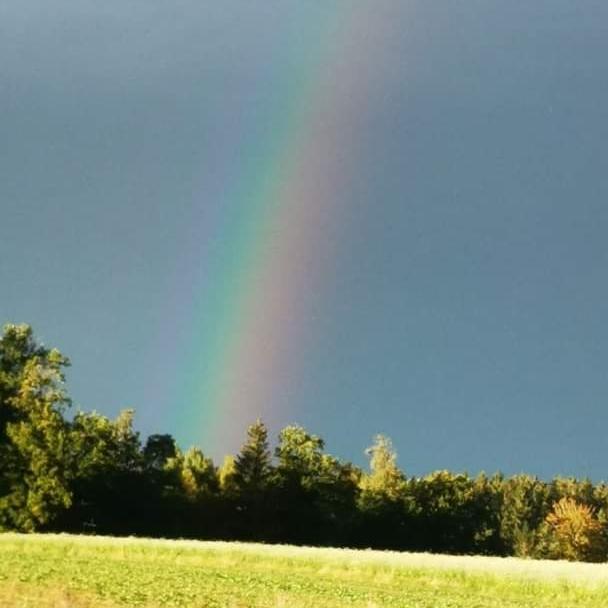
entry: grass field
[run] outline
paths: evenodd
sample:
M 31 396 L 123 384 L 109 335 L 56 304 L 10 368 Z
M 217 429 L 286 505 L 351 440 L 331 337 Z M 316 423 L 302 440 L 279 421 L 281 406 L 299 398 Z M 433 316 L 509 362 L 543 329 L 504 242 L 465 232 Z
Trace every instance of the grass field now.
M 5 608 L 43 608 L 190 607 L 335 607 L 342 606 L 371 608 L 380 606 L 421 608 L 542 607 L 608 607 L 608 565 L 545 562 L 495 558 L 439 556 L 385 552 L 303 548 L 234 543 L 124 539 L 54 535 L 33 535 L 1 534 L 0 539 L 0 607 Z

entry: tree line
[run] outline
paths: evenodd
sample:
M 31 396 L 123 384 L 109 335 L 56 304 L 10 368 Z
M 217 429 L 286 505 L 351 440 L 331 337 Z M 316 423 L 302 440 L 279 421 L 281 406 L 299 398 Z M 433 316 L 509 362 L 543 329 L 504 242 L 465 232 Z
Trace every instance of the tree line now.
M 70 401 L 64 382 L 64 370 L 70 362 L 60 351 L 38 344 L 29 325 L 6 325 L 0 340 L 0 530 L 81 532 L 107 534 L 242 540 L 472 554 L 509 555 L 596 561 L 608 560 L 608 484 L 565 477 L 544 481 L 530 475 L 475 475 L 441 470 L 422 477 L 408 476 L 398 466 L 394 449 L 387 436 L 377 435 L 368 451 L 369 471 L 325 453 L 323 439 L 298 426 L 288 426 L 280 432 L 276 448 L 271 452 L 266 426 L 259 420 L 249 427 L 242 449 L 218 466 L 196 446 L 182 452 L 170 434 L 153 434 L 143 441 L 133 427 L 133 411 L 125 410 L 114 421 L 96 412 L 78 412 L 68 417 Z

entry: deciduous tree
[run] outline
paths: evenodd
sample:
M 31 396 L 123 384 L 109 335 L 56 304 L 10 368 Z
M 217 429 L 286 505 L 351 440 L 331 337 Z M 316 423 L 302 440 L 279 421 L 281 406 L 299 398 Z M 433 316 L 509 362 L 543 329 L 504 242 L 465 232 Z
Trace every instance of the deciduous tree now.
M 33 530 L 49 524 L 57 514 L 71 504 L 71 495 L 66 474 L 68 431 L 62 414 L 70 402 L 65 389 L 63 369 L 70 363 L 57 349 L 48 349 L 35 343 L 31 328 L 26 325 L 7 325 L 0 341 L 0 457 L 2 461 L 0 488 L 0 526 L 17 528 L 23 530 Z

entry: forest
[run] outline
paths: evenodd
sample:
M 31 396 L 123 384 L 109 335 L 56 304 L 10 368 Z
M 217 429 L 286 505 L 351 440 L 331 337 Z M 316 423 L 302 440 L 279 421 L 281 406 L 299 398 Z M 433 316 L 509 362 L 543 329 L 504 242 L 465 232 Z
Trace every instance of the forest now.
M 63 374 L 70 360 L 59 351 L 38 343 L 30 325 L 6 325 L 0 338 L 0 530 L 48 531 L 178 538 L 242 540 L 322 546 L 353 547 L 593 561 L 608 560 L 608 484 L 560 477 L 545 481 L 531 475 L 472 475 L 441 470 L 419 478 L 400 470 L 390 438 L 378 434 L 368 449 L 368 471 L 325 452 L 323 439 L 296 425 L 282 429 L 272 452 L 266 426 L 259 419 L 249 426 L 240 451 L 217 465 L 196 446 L 183 452 L 170 434 L 153 434 L 143 440 L 133 426 L 133 411 L 125 410 L 114 420 L 95 412 L 72 412 Z

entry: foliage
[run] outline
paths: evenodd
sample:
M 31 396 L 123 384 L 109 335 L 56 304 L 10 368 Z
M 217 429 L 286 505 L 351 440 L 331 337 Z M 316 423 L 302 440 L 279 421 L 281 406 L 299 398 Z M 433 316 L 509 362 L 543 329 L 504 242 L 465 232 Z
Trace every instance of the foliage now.
M 278 460 L 278 476 L 285 482 L 295 482 L 306 488 L 312 488 L 316 480 L 327 474 L 332 466 L 331 458 L 323 454 L 324 442 L 320 437 L 310 434 L 300 426 L 295 425 L 284 428 L 279 435 L 279 444 L 275 450 L 275 454 Z
M 235 471 L 235 457 L 229 454 L 224 457 L 222 465 L 218 468 L 218 478 L 221 492 L 227 495 L 233 494 L 234 490 L 234 486 L 233 482 Z
M 57 349 L 47 349 L 34 343 L 32 330 L 27 326 L 6 325 L 0 343 L 0 455 L 3 463 L 0 486 L 0 526 L 26 530 L 32 530 L 48 524 L 58 512 L 70 506 L 71 496 L 66 475 L 66 461 L 67 427 L 62 412 L 69 403 L 64 387 L 63 369 L 70 363 Z
M 147 516 L 153 516 L 156 498 L 152 496 L 157 480 L 155 471 L 146 472 L 139 434 L 133 428 L 133 410 L 124 410 L 113 420 L 94 412 L 87 413 L 77 412 L 70 426 L 70 442 L 69 475 L 74 498 L 72 508 L 62 516 L 54 527 L 62 529 L 116 533 L 135 532 L 141 530 Z
M 404 475 L 397 465 L 397 455 L 389 438 L 383 435 L 377 435 L 374 439 L 374 444 L 365 451 L 370 457 L 370 473 L 362 477 L 360 484 L 362 492 L 361 500 L 363 504 L 384 500 L 397 501 L 402 498 L 406 485 L 406 480 Z
M 134 411 L 125 409 L 113 420 L 95 412 L 78 411 L 70 420 L 66 413 L 70 402 L 62 375 L 69 362 L 60 352 L 37 343 L 29 325 L 7 325 L 0 340 L 0 529 L 94 532 L 107 534 L 205 538 L 246 539 L 304 544 L 372 547 L 469 554 L 476 553 L 605 561 L 608 554 L 608 484 L 558 477 L 548 483 L 530 475 L 492 476 L 437 471 L 422 477 L 407 477 L 397 464 L 397 455 L 389 438 L 378 434 L 367 452 L 370 460 L 368 473 L 325 452 L 324 439 L 295 424 L 281 430 L 272 455 L 265 423 L 258 420 L 248 428 L 246 440 L 236 457 L 227 457 L 220 469 L 197 446 L 182 452 L 170 434 L 151 434 L 143 444 L 134 426 Z
M 358 483 L 359 493 L 357 499 L 357 505 L 360 516 L 358 536 L 359 543 L 366 546 L 396 548 L 412 540 L 412 504 L 406 491 L 407 487 L 406 477 L 397 465 L 397 455 L 389 438 L 383 435 L 376 435 L 373 444 L 365 451 L 370 459 L 370 472 L 360 474 Z
M 177 475 L 181 489 L 188 499 L 195 501 L 216 493 L 219 489 L 219 481 L 217 471 L 212 460 L 204 455 L 201 450 L 195 447 L 190 447 L 183 455 L 178 452 L 174 457 L 167 460 L 165 467 L 166 471 Z
M 168 460 L 175 457 L 177 453 L 177 447 L 174 438 L 168 434 L 153 434 L 148 437 L 143 450 L 143 459 L 146 467 L 153 470 L 162 471 L 166 465 Z
M 547 514 L 549 507 L 549 491 L 547 485 L 535 477 L 527 475 L 517 475 L 504 481 L 501 488 L 502 502 L 500 512 L 500 534 L 507 554 L 511 554 L 521 557 L 530 557 L 536 554 L 539 538 L 538 533 L 539 527 Z
M 247 440 L 234 461 L 233 482 L 238 492 L 242 494 L 260 493 L 266 488 L 272 475 L 271 456 L 268 443 L 268 432 L 263 422 L 258 419 L 255 423 L 247 428 Z
M 413 481 L 410 486 L 413 500 L 419 510 L 416 520 L 417 548 L 430 547 L 439 551 L 459 553 L 497 553 L 496 542 L 499 524 L 496 509 L 496 479 L 488 480 L 483 474 L 474 479 L 465 474 L 457 474 L 446 471 L 437 471 L 425 477 Z
M 289 542 L 321 544 L 345 543 L 345 532 L 352 523 L 356 500 L 358 472 L 350 463 L 342 463 L 334 457 L 323 452 L 324 442 L 320 437 L 310 434 L 300 426 L 293 425 L 285 428 L 279 433 L 279 443 L 274 453 L 278 461 L 276 471 L 276 484 L 272 490 L 275 521 L 280 523 L 275 528 L 274 538 Z
M 605 559 L 606 551 L 602 544 L 602 526 L 596 517 L 595 510 L 588 505 L 582 504 L 569 497 L 564 497 L 556 502 L 545 520 L 550 532 L 551 542 L 549 550 L 553 557 L 575 561 L 599 561 Z
M 112 472 L 120 472 L 139 471 L 143 466 L 144 462 L 138 433 L 133 430 L 133 410 L 123 410 L 114 421 L 96 412 L 79 412 L 75 415 L 71 424 L 70 442 L 71 454 L 72 474 L 74 478 L 86 479 L 99 475 L 106 475 Z

